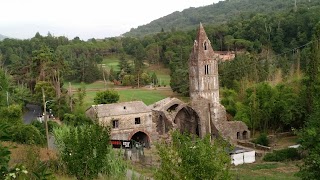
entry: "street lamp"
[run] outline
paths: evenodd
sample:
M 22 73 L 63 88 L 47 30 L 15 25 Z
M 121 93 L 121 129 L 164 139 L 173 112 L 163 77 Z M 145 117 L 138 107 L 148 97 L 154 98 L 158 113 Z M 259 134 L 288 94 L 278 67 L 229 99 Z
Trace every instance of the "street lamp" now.
M 51 100 L 45 101 L 45 95 L 43 87 L 42 88 L 43 99 L 44 113 L 45 127 L 46 131 L 47 147 L 48 150 L 49 148 L 49 135 L 48 128 L 47 117 L 46 106 L 48 102 L 54 101 L 55 100 Z
M 48 125 L 47 121 L 48 123 L 47 117 L 46 106 L 48 102 L 51 102 L 55 100 L 47 100 L 49 101 L 45 101 L 44 105 L 44 113 L 45 127 L 46 131 L 47 145 L 48 150 L 49 148 L 49 137 L 48 129 Z M 43 93 L 44 100 L 45 100 L 45 96 Z

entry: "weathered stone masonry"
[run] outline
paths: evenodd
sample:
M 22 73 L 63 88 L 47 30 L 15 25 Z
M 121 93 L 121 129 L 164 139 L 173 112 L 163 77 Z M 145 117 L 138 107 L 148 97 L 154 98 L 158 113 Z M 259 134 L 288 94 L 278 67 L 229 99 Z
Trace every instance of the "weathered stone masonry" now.
M 246 139 L 250 137 L 250 132 L 245 124 L 239 121 L 227 121 L 225 108 L 220 104 L 219 93 L 218 65 L 219 55 L 215 53 L 207 36 L 202 24 L 200 24 L 189 60 L 189 70 L 190 94 L 191 102 L 187 104 L 176 98 L 166 98 L 151 105 L 147 106 L 141 101 L 134 101 L 130 102 L 91 106 L 86 112 L 89 117 L 97 118 L 101 124 L 112 127 L 111 135 L 112 139 L 123 140 L 135 140 L 145 144 L 147 148 L 154 142 L 160 139 L 170 139 L 169 134 L 170 130 L 177 129 L 183 132 L 188 132 L 203 137 L 209 134 L 213 137 L 221 136 L 233 144 L 239 139 Z

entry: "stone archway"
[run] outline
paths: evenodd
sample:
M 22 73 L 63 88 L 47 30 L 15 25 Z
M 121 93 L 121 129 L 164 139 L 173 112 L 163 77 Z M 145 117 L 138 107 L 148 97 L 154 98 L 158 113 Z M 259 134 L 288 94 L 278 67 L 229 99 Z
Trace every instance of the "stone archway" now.
M 200 136 L 200 119 L 196 111 L 191 108 L 187 106 L 179 110 L 174 119 L 174 122 L 177 126 L 181 133 L 185 132 L 199 136 Z
M 131 136 L 130 140 L 133 140 L 141 144 L 142 146 L 143 144 L 143 147 L 149 148 L 150 146 L 150 140 L 149 136 L 145 133 L 141 131 L 139 131 L 135 133 Z
M 243 132 L 242 136 L 244 140 L 247 139 L 248 139 L 247 135 L 248 137 L 248 132 L 247 131 L 243 131 Z

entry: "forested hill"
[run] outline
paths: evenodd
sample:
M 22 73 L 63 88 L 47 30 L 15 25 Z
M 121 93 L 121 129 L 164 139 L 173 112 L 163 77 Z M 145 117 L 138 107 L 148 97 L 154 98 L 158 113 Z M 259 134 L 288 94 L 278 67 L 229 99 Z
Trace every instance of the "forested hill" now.
M 196 8 L 192 8 L 186 9 L 181 12 L 177 11 L 164 17 L 158 19 L 153 21 L 148 24 L 140 26 L 137 28 L 133 28 L 128 32 L 123 35 L 126 36 L 143 36 L 148 34 L 152 34 L 160 32 L 163 28 L 164 31 L 179 30 L 188 30 L 195 27 L 201 22 L 205 24 L 215 24 L 224 23 L 235 18 L 241 17 L 244 19 L 248 18 L 252 16 L 252 14 L 261 13 L 273 14 L 281 11 L 290 9 L 294 10 L 296 8 L 309 7 L 320 5 L 320 1 L 310 0 L 296 0 L 296 7 L 295 4 L 295 0 L 228 0 L 224 1 L 221 1 L 218 3 L 206 6 Z

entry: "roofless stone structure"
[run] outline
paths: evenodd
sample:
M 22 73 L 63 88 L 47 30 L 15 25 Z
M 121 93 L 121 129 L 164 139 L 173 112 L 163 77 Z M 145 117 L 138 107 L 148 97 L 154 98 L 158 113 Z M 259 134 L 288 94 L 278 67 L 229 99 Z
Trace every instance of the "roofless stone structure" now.
M 90 117 L 98 119 L 101 124 L 111 126 L 111 135 L 112 139 L 121 140 L 136 140 L 148 147 L 155 141 L 162 139 L 170 139 L 170 130 L 176 129 L 182 132 L 188 132 L 203 137 L 210 134 L 212 138 L 220 136 L 227 140 L 231 143 L 235 143 L 238 139 L 247 139 L 250 135 L 248 128 L 242 121 L 227 121 L 225 108 L 220 104 L 219 93 L 218 63 L 219 59 L 219 55 L 215 53 L 201 23 L 200 24 L 189 60 L 189 75 L 191 103 L 185 103 L 176 98 L 166 98 L 151 105 L 147 106 L 142 101 L 135 101 L 123 103 L 119 103 L 104 105 L 95 105 L 89 108 L 86 113 Z

